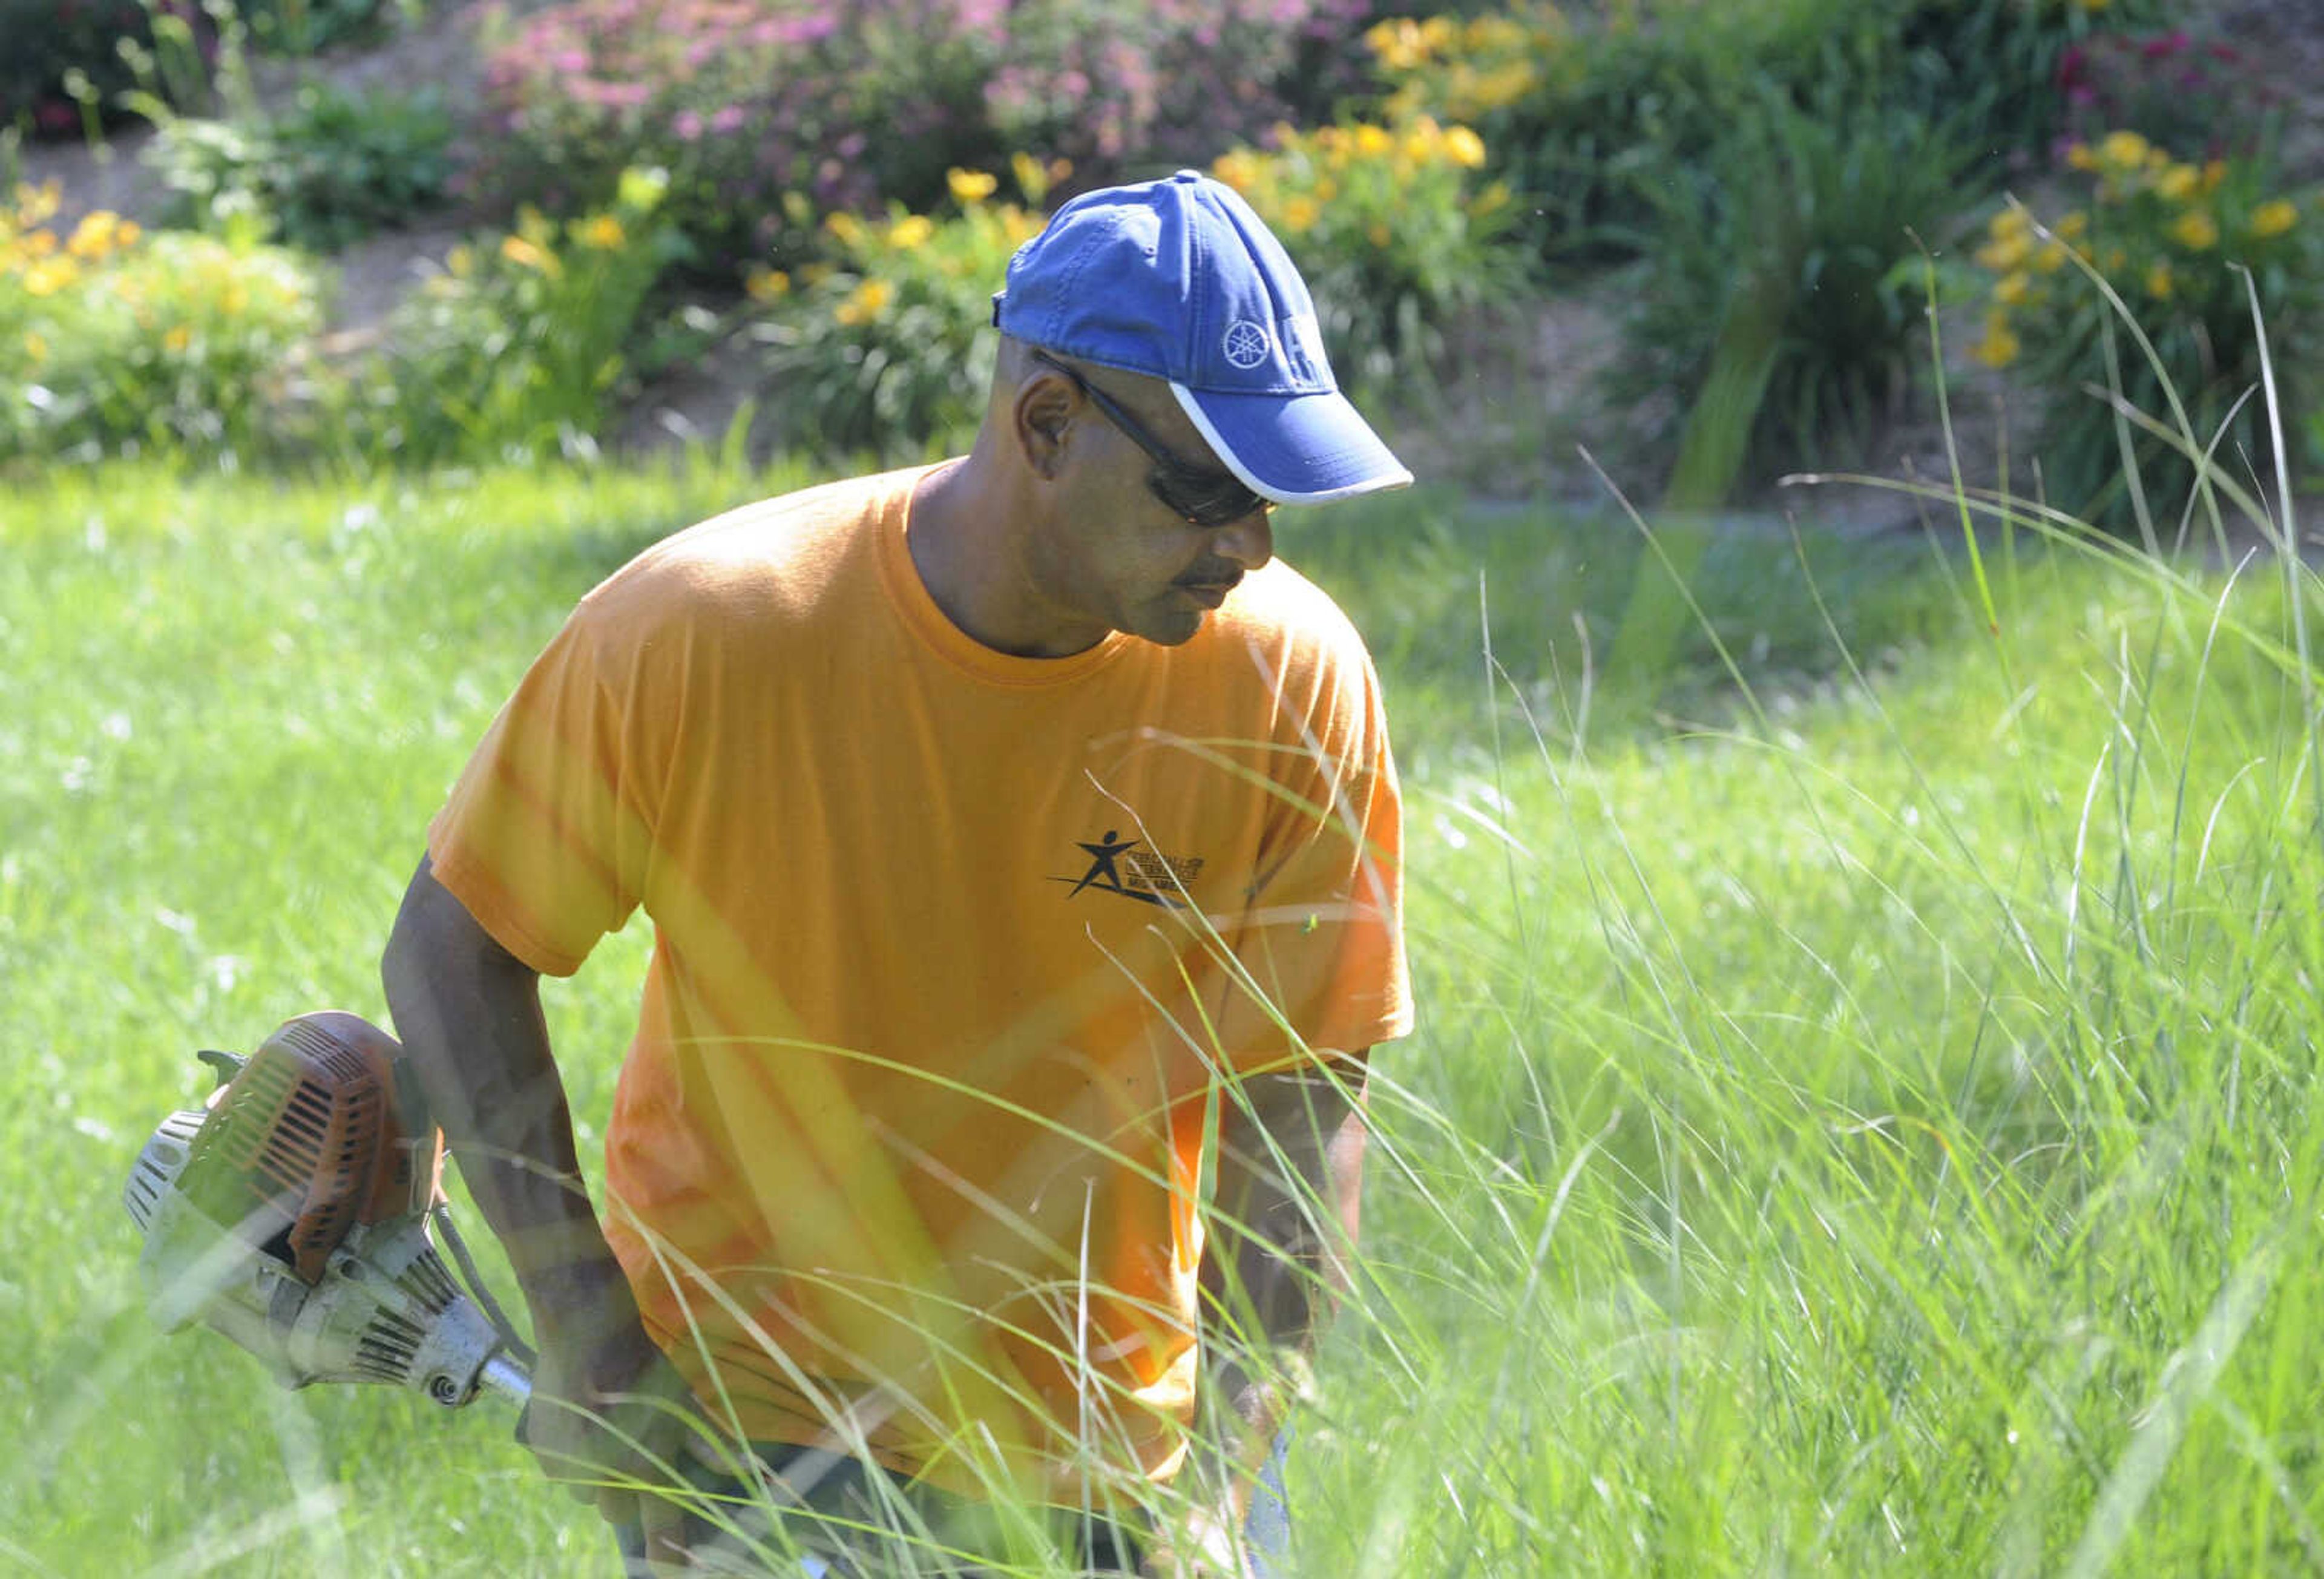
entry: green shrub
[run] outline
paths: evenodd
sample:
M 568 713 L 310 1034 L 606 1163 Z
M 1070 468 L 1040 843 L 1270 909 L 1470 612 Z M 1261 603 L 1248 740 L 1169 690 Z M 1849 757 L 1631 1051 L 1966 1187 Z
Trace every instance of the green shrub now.
M 667 180 L 660 171 L 630 171 L 621 180 L 613 205 L 561 224 L 527 209 L 513 231 L 455 248 L 442 270 L 397 308 L 384 328 L 379 362 L 362 374 L 360 404 L 354 417 L 374 459 L 419 466 L 458 460 L 530 460 L 553 454 L 589 454 L 626 371 L 624 353 L 650 287 L 678 254 L 678 240 L 658 212 Z
M 1928 124 L 1950 118 L 1980 126 L 1986 150 L 1997 155 L 2036 145 L 2057 121 L 2052 78 L 2063 51 L 2107 16 L 2144 17 L 2162 9 L 2164 0 L 1609 0 L 1604 6 L 1561 8 L 1550 0 L 1518 0 L 1477 15 L 1387 19 L 1366 32 L 1391 115 L 1426 114 L 1474 126 L 1495 154 L 1494 171 L 1510 183 L 1536 242 L 1550 257 L 1597 262 L 1655 251 L 1665 192 L 1689 180 L 1731 141 L 1733 124 L 1773 93 L 1808 111 L 1840 97 Z
M 894 208 L 885 219 L 867 220 L 842 211 L 825 221 L 837 266 L 811 265 L 798 277 L 761 270 L 752 275 L 752 291 L 770 310 L 753 333 L 768 346 L 766 392 L 789 448 L 836 457 L 870 454 L 900 461 L 964 439 L 982 416 L 992 367 L 991 298 L 1015 250 L 1041 228 L 1040 216 L 1014 202 L 993 202 L 996 177 L 956 169 L 949 179 L 957 213 L 940 218 Z M 1028 161 L 1019 160 L 1019 185 L 1038 202 L 1046 186 Z
M 1377 388 L 1421 373 L 1442 350 L 1443 327 L 1456 313 L 1506 302 L 1524 279 L 1516 253 L 1497 244 L 1511 213 L 1508 189 L 1478 179 L 1488 152 L 1473 130 L 1418 116 L 1398 126 L 1357 122 L 1302 132 L 1282 126 L 1267 151 L 1236 148 L 1216 162 L 1214 174 L 1241 192 L 1291 250 L 1313 291 L 1334 371 L 1350 386 Z
M 71 135 L 93 125 L 124 120 L 133 113 L 124 97 L 134 90 L 153 94 L 175 107 L 193 109 L 209 102 L 213 74 L 223 59 L 232 62 L 244 43 L 277 54 L 306 54 L 341 42 L 378 35 L 397 9 L 416 9 L 420 0 L 0 0 L 0 128 L 20 126 L 37 136 Z
M 1871 103 L 1827 96 L 1821 108 L 1804 110 L 1771 88 L 1736 122 L 1715 160 L 1657 198 L 1656 250 L 1644 264 L 1638 309 L 1628 326 L 1631 354 L 1610 376 L 1615 394 L 1631 401 L 1656 389 L 1675 389 L 1692 405 L 1711 381 L 1721 346 L 1732 352 L 1742 317 L 1752 317 L 1757 368 L 1718 370 L 1748 392 L 1719 419 L 1735 424 L 1740 480 L 1761 481 L 1794 468 L 1860 462 L 1884 420 L 1901 413 L 1924 341 L 1923 256 L 1916 235 L 1935 246 L 1974 197 L 1969 147 L 1958 134 Z
M 312 251 L 333 252 L 376 230 L 407 223 L 415 213 L 441 204 L 453 172 L 453 124 L 436 93 L 354 95 L 331 86 L 303 87 L 288 110 L 245 120 L 166 118 L 143 155 L 179 199 L 173 222 L 208 227 L 236 216 L 256 215 L 272 225 L 281 241 Z
M 126 115 L 117 97 L 129 89 L 167 88 L 180 102 L 199 92 L 217 49 L 217 32 L 209 15 L 191 0 L 0 0 L 0 127 L 22 126 L 36 136 L 72 135 L 98 122 L 121 119 Z M 170 74 L 166 84 L 141 76 L 134 60 L 152 61 L 157 46 Z
M 296 255 L 243 236 L 148 232 L 106 210 L 89 214 L 67 238 L 47 227 L 59 202 L 53 189 L 19 189 L 11 206 L 0 208 L 0 458 L 93 458 L 143 449 L 248 456 L 275 448 L 282 432 L 277 417 L 294 398 L 304 347 L 322 322 L 322 301 L 317 281 Z
M 1985 334 L 1973 354 L 1990 366 L 2008 367 L 2047 401 L 2039 454 L 2049 502 L 2124 533 L 2137 518 L 2115 408 L 2092 392 L 2114 390 L 2150 418 L 2176 430 L 2164 381 L 2186 408 L 2199 446 L 2209 447 L 2229 411 L 2244 401 L 2217 451 L 2238 479 L 2273 455 L 2262 401 L 2244 398 L 2261 382 L 2260 347 L 2245 273 L 2257 291 L 2288 426 L 2295 432 L 2319 396 L 2324 342 L 2324 194 L 2282 191 L 2264 156 L 2194 163 L 2179 160 L 2133 131 L 2071 147 L 2068 164 L 2084 184 L 2086 201 L 2040 227 L 2024 208 L 1998 213 L 1976 259 L 1990 291 Z M 2157 509 L 2174 514 L 2190 497 L 2193 466 L 2163 438 L 2133 429 L 2136 482 Z M 2076 264 L 2077 258 L 2110 282 L 2153 346 L 2161 369 L 2150 363 L 2119 314 Z

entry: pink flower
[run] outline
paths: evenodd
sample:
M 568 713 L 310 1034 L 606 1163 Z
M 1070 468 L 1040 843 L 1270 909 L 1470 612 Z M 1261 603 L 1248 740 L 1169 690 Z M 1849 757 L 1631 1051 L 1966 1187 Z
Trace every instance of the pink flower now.
M 704 122 L 698 113 L 689 108 L 679 112 L 672 120 L 672 131 L 681 141 L 690 143 L 699 140 L 704 129 Z
M 712 116 L 710 125 L 714 131 L 722 134 L 733 133 L 744 123 L 745 112 L 741 106 L 729 105 L 719 109 Z

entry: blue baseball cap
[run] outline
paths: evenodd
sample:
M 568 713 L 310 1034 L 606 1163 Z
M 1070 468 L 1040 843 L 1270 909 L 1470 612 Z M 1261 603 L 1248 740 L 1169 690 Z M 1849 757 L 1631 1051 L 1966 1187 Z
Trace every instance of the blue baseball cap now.
M 1414 479 L 1337 387 L 1307 287 L 1279 243 L 1237 191 L 1189 169 L 1160 180 L 1094 190 L 1072 199 L 1012 256 L 993 309 L 994 324 L 1005 334 L 1064 356 L 1167 381 L 1181 407 L 1229 470 L 1261 496 L 1286 503 L 1321 503 L 1409 485 Z

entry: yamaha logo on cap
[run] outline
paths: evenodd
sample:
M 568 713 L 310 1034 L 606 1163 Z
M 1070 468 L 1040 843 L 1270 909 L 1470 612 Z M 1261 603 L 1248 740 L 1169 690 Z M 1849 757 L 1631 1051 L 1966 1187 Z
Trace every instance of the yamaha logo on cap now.
M 1270 335 L 1263 325 L 1250 319 L 1240 319 L 1228 328 L 1224 337 L 1223 354 L 1230 364 L 1240 369 L 1250 369 L 1259 365 L 1268 358 L 1272 348 Z

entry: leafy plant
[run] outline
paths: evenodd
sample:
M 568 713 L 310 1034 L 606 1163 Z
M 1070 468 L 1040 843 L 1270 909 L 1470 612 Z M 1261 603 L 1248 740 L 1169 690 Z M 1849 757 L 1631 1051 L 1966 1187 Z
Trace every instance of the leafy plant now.
M 1720 418 L 1732 428 L 1732 464 L 1713 492 L 1738 479 L 1762 479 L 1795 467 L 1859 460 L 1884 420 L 1897 415 L 1907 398 L 1922 323 L 1920 235 L 1933 243 L 1970 199 L 1969 146 L 1957 132 L 1833 94 L 1813 112 L 1771 89 L 1762 93 L 1715 161 L 1658 200 L 1657 249 L 1646 262 L 1628 337 L 1634 355 L 1611 375 L 1615 393 L 1632 400 L 1661 387 L 1679 390 L 1692 407 L 1714 386 L 1734 391 Z M 1731 351 L 1743 321 L 1750 322 L 1748 368 L 1719 365 L 1722 344 Z
M 1666 193 L 1692 182 L 1731 140 L 1731 128 L 1773 94 L 1810 113 L 1836 97 L 1886 106 L 1890 113 L 1927 125 L 1950 118 L 1980 125 L 1990 151 L 2035 146 L 2055 117 L 2051 81 L 2061 51 L 2098 25 L 2102 14 L 2142 16 L 2161 8 L 2162 0 L 1765 0 L 1741 6 L 1724 0 L 1612 0 L 1589 7 L 1517 0 L 1477 14 L 1385 19 L 1366 32 L 1391 115 L 1429 115 L 1473 125 L 1495 152 L 1494 172 L 1509 182 L 1535 241 L 1550 258 L 1596 263 L 1655 251 Z
M 2117 418 L 2107 392 L 2175 431 L 2171 394 L 2184 403 L 2199 447 L 2220 438 L 2218 454 L 2236 476 L 2273 453 L 2255 390 L 2263 373 L 2249 292 L 2256 291 L 2289 424 L 2294 427 L 2313 409 L 2324 340 L 2324 191 L 2283 191 L 2264 157 L 2213 160 L 2198 166 L 2126 130 L 2069 148 L 2068 165 L 2084 185 L 2086 202 L 2042 225 L 2022 207 L 1998 212 L 1975 260 L 1990 286 L 1985 334 L 1973 354 L 1988 365 L 2011 368 L 2048 400 L 2040 453 L 2050 502 L 2126 534 L 2135 522 L 2141 495 L 2173 509 L 2190 496 L 2193 465 L 2166 439 Z M 2077 265 L 2077 260 L 2113 286 L 2156 354 L 2151 364 L 2119 311 Z
M 60 194 L 19 187 L 10 206 L 0 208 L 0 458 L 71 456 L 84 459 L 144 449 L 247 456 L 268 448 L 280 434 L 274 418 L 296 395 L 304 346 L 322 321 L 318 283 L 297 257 L 250 237 L 149 232 L 107 210 L 89 213 L 64 237 L 50 227 Z
M 770 310 L 753 332 L 769 347 L 765 389 L 790 447 L 835 457 L 862 454 L 905 459 L 971 432 L 981 417 L 992 368 L 991 300 L 1013 252 L 1041 228 L 1039 213 L 1011 201 L 993 201 L 999 180 L 990 173 L 955 169 L 948 180 L 956 212 L 942 218 L 896 208 L 879 220 L 836 212 L 824 222 L 836 265 L 811 265 L 798 277 L 761 268 L 751 276 L 752 293 Z M 1020 155 L 1018 187 L 1037 205 L 1047 193 L 1047 171 Z
M 435 92 L 354 94 L 331 86 L 308 85 L 285 112 L 244 120 L 165 117 L 143 156 L 178 197 L 177 223 L 208 226 L 246 214 L 271 222 L 282 240 L 310 251 L 330 252 L 442 202 L 454 171 L 451 118 Z
M 659 171 L 632 171 L 620 180 L 613 205 L 562 224 L 527 209 L 512 231 L 456 248 L 438 272 L 395 310 L 385 328 L 380 362 L 364 376 L 360 420 L 376 458 L 419 466 L 464 459 L 530 459 L 555 453 L 589 453 L 626 367 L 624 353 L 650 287 L 680 250 L 678 239 L 659 214 L 667 178 Z
M 1283 125 L 1267 151 L 1236 148 L 1215 162 L 1214 174 L 1241 192 L 1286 244 L 1310 284 L 1336 374 L 1350 385 L 1376 387 L 1422 373 L 1442 348 L 1443 323 L 1456 312 L 1505 302 L 1524 279 L 1516 253 L 1498 244 L 1511 215 L 1508 190 L 1479 179 L 1488 150 L 1473 130 L 1418 116 L 1398 126 L 1360 121 L 1301 132 Z
M 168 87 L 181 103 L 198 90 L 218 44 L 214 19 L 194 0 L 0 0 L 0 127 L 21 126 L 37 136 L 70 136 L 127 114 L 117 97 L 132 88 Z M 172 69 L 165 85 L 141 75 L 136 61 L 153 62 L 157 49 Z

